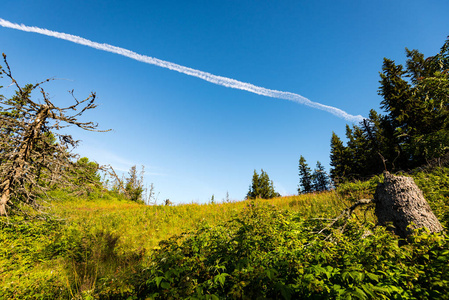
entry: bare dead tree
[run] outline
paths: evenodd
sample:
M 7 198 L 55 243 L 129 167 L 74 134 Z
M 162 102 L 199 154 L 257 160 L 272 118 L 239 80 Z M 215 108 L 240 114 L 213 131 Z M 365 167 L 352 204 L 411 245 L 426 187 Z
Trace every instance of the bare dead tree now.
M 107 173 L 112 179 L 112 190 L 114 190 L 118 193 L 120 194 L 125 192 L 125 186 L 124 182 L 125 180 L 123 176 L 120 178 L 117 174 L 114 169 L 111 165 L 108 165 L 107 168 Z
M 70 92 L 76 103 L 68 107 L 61 108 L 53 104 L 42 87 L 49 79 L 33 85 L 31 84 L 21 87 L 14 78 L 4 53 L 3 56 L 5 68 L 0 65 L 0 74 L 8 78 L 17 89 L 16 94 L 9 99 L 0 97 L 0 216 L 7 215 L 8 210 L 20 203 L 36 207 L 36 196 L 43 193 L 51 186 L 57 184 L 59 185 L 69 181 L 69 170 L 75 167 L 74 160 L 77 156 L 70 151 L 77 146 L 78 142 L 72 136 L 60 133 L 61 129 L 70 126 L 76 126 L 82 129 L 92 131 L 103 131 L 97 129 L 98 124 L 91 122 L 81 122 L 77 120 L 83 113 L 96 107 L 95 100 L 95 93 L 91 93 L 88 97 L 81 101 L 77 100 L 72 91 Z M 31 93 L 36 90 L 40 92 L 42 99 L 39 103 L 31 100 Z
M 109 188 L 125 197 L 130 200 L 139 202 L 142 201 L 148 205 L 155 205 L 157 201 L 155 197 L 155 189 L 153 183 L 150 184 L 149 187 L 144 185 L 144 180 L 145 168 L 142 164 L 140 174 L 138 172 L 136 165 L 133 165 L 130 169 L 128 173 L 128 177 L 125 177 L 122 173 L 122 177 L 119 177 L 113 167 L 110 164 L 106 169 L 108 176 L 112 179 L 112 183 Z

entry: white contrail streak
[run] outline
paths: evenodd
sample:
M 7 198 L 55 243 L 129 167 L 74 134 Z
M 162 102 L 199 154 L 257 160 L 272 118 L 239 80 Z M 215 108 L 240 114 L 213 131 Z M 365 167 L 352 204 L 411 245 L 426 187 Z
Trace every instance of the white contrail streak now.
M 365 119 L 360 115 L 354 116 L 338 108 L 314 102 L 298 94 L 268 89 L 233 79 L 225 77 L 214 75 L 210 73 L 194 69 L 166 61 L 136 53 L 132 51 L 122 48 L 103 43 L 97 43 L 81 37 L 73 35 L 36 27 L 27 26 L 22 24 L 16 24 L 0 18 L 0 26 L 19 30 L 27 32 L 33 32 L 69 41 L 78 44 L 117 54 L 139 61 L 176 71 L 182 73 L 202 79 L 215 84 L 231 88 L 242 90 L 269 97 L 288 100 L 326 111 L 348 121 L 356 123 Z

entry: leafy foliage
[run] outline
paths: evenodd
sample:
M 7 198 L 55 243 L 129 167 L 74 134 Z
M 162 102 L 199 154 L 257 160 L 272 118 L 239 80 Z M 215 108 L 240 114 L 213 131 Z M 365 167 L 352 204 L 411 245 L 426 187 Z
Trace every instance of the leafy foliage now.
M 419 233 L 405 246 L 399 246 L 397 238 L 383 228 L 369 226 L 364 228 L 355 222 L 351 223 L 349 230 L 344 234 L 334 233 L 332 241 L 327 241 L 314 234 L 318 221 L 300 219 L 292 213 L 279 210 L 272 206 L 250 203 L 239 215 L 222 225 L 211 227 L 204 224 L 198 230 L 175 237 L 160 243 L 160 249 L 155 252 L 152 259 L 155 263 L 143 276 L 147 278 L 145 289 L 141 291 L 142 295 L 164 299 L 179 298 L 202 298 L 217 299 L 229 297 L 257 299 L 268 298 L 291 299 L 335 299 L 346 298 L 369 299 L 428 299 L 445 297 L 448 291 L 449 249 L 447 237 L 443 235 L 430 235 L 424 232 Z M 362 238 L 363 230 L 373 231 L 368 237 Z
M 91 161 L 86 157 L 81 157 L 83 158 L 78 159 L 74 165 L 74 167 L 67 171 L 68 177 L 71 183 L 65 190 L 79 196 L 86 196 L 92 199 L 96 197 L 101 197 L 101 193 L 106 192 L 106 188 L 104 183 L 102 182 L 101 173 L 103 169 L 97 162 Z M 61 189 L 63 186 L 59 184 L 55 183 L 52 187 L 52 189 Z
M 351 201 L 372 196 L 379 177 L 366 182 L 356 182 L 341 184 L 336 191 L 271 199 L 209 204 L 190 204 L 174 206 L 149 206 L 130 201 L 111 192 L 105 192 L 102 199 L 92 199 L 86 195 L 81 197 L 58 190 L 53 191 L 53 209 L 43 219 L 14 216 L 0 220 L 0 299 L 24 299 L 28 298 L 57 299 L 143 299 L 150 298 L 163 299 L 196 298 L 200 299 L 233 298 L 317 299 L 444 299 L 449 294 L 449 248 L 447 235 L 441 234 L 429 234 L 422 230 L 407 241 L 400 240 L 382 227 L 374 226 L 375 220 L 369 212 L 357 212 L 357 218 L 351 219 L 343 233 L 333 229 L 317 234 L 323 228 Z M 424 172 L 416 172 L 413 176 L 435 213 L 447 227 L 449 171 L 445 168 Z
M 415 173 L 413 177 L 416 183 L 422 191 L 432 210 L 440 221 L 444 227 L 449 228 L 449 167 L 442 168 L 436 168 L 431 171 L 433 172 L 419 172 Z

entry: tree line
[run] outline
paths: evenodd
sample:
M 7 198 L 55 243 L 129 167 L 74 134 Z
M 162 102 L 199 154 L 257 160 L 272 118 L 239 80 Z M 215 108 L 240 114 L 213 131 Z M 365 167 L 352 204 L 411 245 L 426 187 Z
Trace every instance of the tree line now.
M 301 154 L 299 161 L 299 178 L 298 193 L 302 194 L 314 192 L 322 192 L 330 189 L 331 185 L 330 179 L 321 163 L 318 161 L 313 172 L 308 165 L 304 157 Z M 251 185 L 249 186 L 249 190 L 246 196 L 246 199 L 254 199 L 256 198 L 269 199 L 281 196 L 275 191 L 273 181 L 269 179 L 268 175 L 262 168 L 260 176 L 255 169 L 254 172 Z
M 325 190 L 344 182 L 359 179 L 364 179 L 387 170 L 393 172 L 412 169 L 427 164 L 439 164 L 449 161 L 449 36 L 438 53 L 426 58 L 417 50 L 406 49 L 407 60 L 404 67 L 385 57 L 380 75 L 380 85 L 378 93 L 383 99 L 380 104 L 384 114 L 371 110 L 368 118 L 353 126 L 346 125 L 346 145 L 334 132 L 331 137 L 330 164 L 330 179 L 319 161 L 313 173 L 302 155 L 299 160 L 299 178 L 298 193 L 306 193 Z M 85 130 L 98 131 L 98 124 L 91 122 L 82 122 L 78 120 L 84 113 L 96 107 L 94 92 L 80 102 L 71 91 L 75 104 L 62 108 L 54 104 L 42 87 L 50 78 L 39 83 L 20 86 L 14 78 L 4 54 L 4 67 L 0 66 L 0 76 L 8 78 L 17 89 L 16 94 L 9 98 L 0 95 L 0 215 L 6 215 L 9 208 L 24 204 L 34 206 L 36 198 L 57 185 L 70 184 L 77 187 L 76 181 L 83 180 L 98 181 L 95 176 L 99 166 L 95 168 L 87 161 L 77 161 L 77 155 L 72 152 L 78 143 L 69 135 L 60 133 L 60 129 L 70 126 L 75 126 Z M 267 173 L 262 170 L 260 176 L 255 169 L 246 199 L 263 198 L 267 199 L 279 196 Z M 130 200 L 140 201 L 145 190 L 134 166 L 126 180 L 115 177 L 115 187 L 118 193 L 126 194 Z M 31 95 L 37 91 L 43 99 L 40 103 L 32 100 Z
M 405 66 L 396 63 L 390 59 L 384 58 L 380 80 L 379 94 L 384 99 L 379 103 L 385 114 L 371 110 L 368 117 L 358 124 L 351 127 L 346 125 L 347 145 L 334 133 L 332 134 L 330 160 L 332 181 L 337 184 L 358 179 L 364 179 L 387 170 L 393 172 L 410 170 L 428 164 L 439 164 L 448 159 L 449 141 L 449 36 L 438 53 L 426 58 L 417 50 L 410 50 L 406 48 L 406 62 Z
M 330 177 L 318 161 L 314 172 L 309 168 L 304 157 L 300 156 L 299 165 L 299 178 L 298 193 L 305 193 L 328 190 L 332 186 L 337 186 L 342 183 L 350 181 L 367 179 L 384 171 L 396 172 L 410 170 L 428 164 L 435 165 L 449 162 L 449 36 L 438 53 L 426 58 L 417 50 L 410 50 L 406 48 L 406 62 L 405 66 L 396 63 L 390 59 L 384 58 L 380 80 L 379 94 L 384 99 L 379 103 L 385 114 L 380 114 L 373 109 L 369 112 L 369 116 L 357 125 L 350 126 L 346 124 L 346 145 L 333 131 L 330 146 Z M 277 196 L 272 183 L 269 179 L 267 174 L 262 170 L 261 176 L 254 171 L 253 180 L 246 198 L 264 198 L 268 199 Z

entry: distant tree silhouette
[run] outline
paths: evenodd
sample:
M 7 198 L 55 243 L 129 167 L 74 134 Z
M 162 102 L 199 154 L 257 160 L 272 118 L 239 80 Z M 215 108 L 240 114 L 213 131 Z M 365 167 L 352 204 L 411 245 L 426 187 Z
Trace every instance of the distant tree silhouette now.
M 119 177 L 112 166 L 109 166 L 108 169 L 109 176 L 113 178 L 112 186 L 112 190 L 128 199 L 132 201 L 141 202 L 145 203 L 150 204 L 154 195 L 154 188 L 153 184 L 150 184 L 150 189 L 145 188 L 144 183 L 144 179 L 145 169 L 143 165 L 141 166 L 141 170 L 139 174 L 136 165 L 134 165 L 128 170 L 128 175 L 125 179 L 125 176 Z
M 318 161 L 316 165 L 316 167 L 312 176 L 313 180 L 313 186 L 315 191 L 324 191 L 329 189 L 330 183 L 329 177 L 325 171 L 325 170 L 321 163 Z
M 270 180 L 268 174 L 262 170 L 260 175 L 254 170 L 253 178 L 252 179 L 252 183 L 249 188 L 249 190 L 247 194 L 246 199 L 256 199 L 254 198 L 270 199 L 275 197 L 279 197 L 281 195 L 274 191 L 273 181 Z
M 128 177 L 126 178 L 125 191 L 126 196 L 131 200 L 136 202 L 143 201 L 142 197 L 145 189 L 144 188 L 143 182 L 144 172 L 144 167 L 142 166 L 140 177 L 137 173 L 137 169 L 136 165 L 135 165 L 130 168 L 130 169 L 128 173 Z
M 313 179 L 312 175 L 311 170 L 308 166 L 304 157 L 301 154 L 299 162 L 299 177 L 300 177 L 298 189 L 298 193 L 307 193 L 312 192 L 314 188 L 313 185 Z

